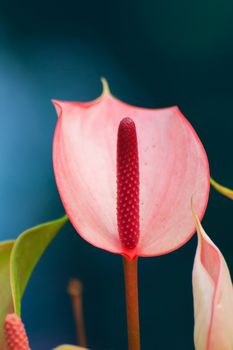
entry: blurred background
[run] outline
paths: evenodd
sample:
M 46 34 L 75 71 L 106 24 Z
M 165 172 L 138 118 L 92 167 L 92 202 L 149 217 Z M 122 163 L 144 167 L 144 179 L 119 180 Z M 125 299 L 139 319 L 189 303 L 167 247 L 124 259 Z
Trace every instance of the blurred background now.
M 100 76 L 107 77 L 114 95 L 131 104 L 148 107 L 161 107 L 178 105 L 197 131 L 208 153 L 212 177 L 224 184 L 233 187 L 232 137 L 233 127 L 232 101 L 233 97 L 233 0 L 165 1 L 161 0 L 75 1 L 46 0 L 32 1 L 0 0 L 0 9 L 0 192 L 1 240 L 14 238 L 25 229 L 38 223 L 58 217 L 64 213 L 55 184 L 51 160 L 51 145 L 57 116 L 50 102 L 51 98 L 86 101 L 97 97 L 101 93 Z M 81 239 L 69 224 L 59 234 L 45 254 L 34 272 L 23 301 L 23 319 L 26 325 L 33 350 L 50 349 L 58 344 L 75 342 L 75 331 L 70 302 L 65 287 L 72 276 L 80 277 L 84 284 L 85 317 L 89 346 L 95 350 L 122 350 L 127 348 L 123 282 L 121 258 L 92 247 Z M 139 259 L 142 349 L 193 349 L 193 311 L 191 281 L 191 272 L 196 244 L 195 236 L 188 244 L 174 253 L 159 258 Z M 204 220 L 204 228 L 222 251 L 233 273 L 232 202 L 211 191 L 209 204 Z

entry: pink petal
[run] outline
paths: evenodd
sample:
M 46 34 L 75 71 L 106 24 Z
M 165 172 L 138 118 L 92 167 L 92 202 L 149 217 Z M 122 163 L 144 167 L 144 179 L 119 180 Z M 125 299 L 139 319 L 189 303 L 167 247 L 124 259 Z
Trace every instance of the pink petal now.
M 205 151 L 196 133 L 177 107 L 173 107 L 161 109 L 150 109 L 135 107 L 122 102 L 114 97 L 109 93 L 104 92 L 101 97 L 91 102 L 85 103 L 54 101 L 59 115 L 54 139 L 53 156 L 55 175 L 58 189 L 68 216 L 76 229 L 84 239 L 96 246 L 109 251 L 126 255 L 131 258 L 137 256 L 151 256 L 164 254 L 176 249 L 189 240 L 195 230 L 190 209 L 190 199 L 193 195 L 198 215 L 202 218 L 207 204 L 209 189 L 209 168 Z M 122 248 L 119 238 L 117 227 L 116 200 L 116 154 L 117 132 L 120 121 L 126 117 L 131 118 L 135 123 L 137 131 L 139 155 L 140 187 L 140 239 L 136 248 L 128 251 Z
M 194 307 L 195 320 L 194 339 L 196 350 L 233 350 L 233 291 L 231 279 L 227 265 L 221 253 L 204 231 L 196 214 L 194 214 L 198 236 L 198 245 L 195 258 L 193 272 L 193 285 Z

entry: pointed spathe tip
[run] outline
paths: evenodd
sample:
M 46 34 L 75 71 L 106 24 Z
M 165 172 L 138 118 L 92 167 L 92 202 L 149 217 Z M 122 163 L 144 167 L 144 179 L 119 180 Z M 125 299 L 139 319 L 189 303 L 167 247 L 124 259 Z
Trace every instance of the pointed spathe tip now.
M 105 77 L 101 77 L 100 79 L 102 84 L 102 91 L 103 89 L 102 94 L 103 95 L 112 95 L 110 89 L 107 79 Z
M 62 109 L 61 102 L 57 100 L 53 99 L 51 101 L 57 113 L 58 118 L 61 114 L 62 112 Z
M 198 238 L 202 237 L 202 229 L 201 225 L 200 220 L 195 210 L 193 200 L 193 195 L 191 198 L 191 209 L 195 225 L 198 237 Z

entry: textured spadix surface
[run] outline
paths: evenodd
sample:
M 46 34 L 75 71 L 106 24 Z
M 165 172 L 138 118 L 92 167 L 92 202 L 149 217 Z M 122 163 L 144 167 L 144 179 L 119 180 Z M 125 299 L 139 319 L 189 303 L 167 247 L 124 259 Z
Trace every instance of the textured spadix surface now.
M 7 315 L 4 326 L 5 336 L 7 344 L 7 350 L 30 350 L 30 348 L 28 338 L 23 324 L 22 321 L 16 314 L 12 313 Z
M 161 109 L 150 109 L 135 107 L 122 102 L 111 95 L 108 91 L 104 91 L 100 98 L 87 103 L 75 102 L 53 101 L 59 116 L 54 137 L 53 152 L 53 160 L 56 180 L 59 192 L 68 216 L 76 229 L 82 237 L 92 244 L 109 251 L 126 255 L 130 258 L 137 256 L 150 256 L 164 254 L 176 249 L 185 243 L 194 234 L 194 225 L 190 208 L 190 199 L 192 195 L 199 217 L 203 216 L 207 204 L 209 189 L 209 171 L 207 158 L 203 147 L 196 133 L 177 107 Z M 139 208 L 140 222 L 140 235 L 138 245 L 133 249 L 123 248 L 118 234 L 116 209 L 117 205 L 116 149 L 117 141 L 117 132 L 120 121 L 126 117 L 131 118 L 136 125 L 139 159 L 140 189 L 140 204 Z
M 232 283 L 228 268 L 224 259 L 221 253 L 204 231 L 196 214 L 194 214 L 198 235 L 198 245 L 196 253 L 193 271 L 193 287 L 194 305 L 195 327 L 194 332 L 195 350 L 233 350 L 233 292 Z

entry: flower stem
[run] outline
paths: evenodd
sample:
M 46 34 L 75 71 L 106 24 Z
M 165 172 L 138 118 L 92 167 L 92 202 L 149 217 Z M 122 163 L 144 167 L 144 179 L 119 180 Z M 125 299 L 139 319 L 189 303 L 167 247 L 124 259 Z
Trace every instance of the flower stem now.
M 126 307 L 127 316 L 128 338 L 128 350 L 140 350 L 140 338 L 139 317 L 138 294 L 138 283 L 137 262 L 137 258 L 133 260 L 129 260 L 128 258 L 124 257 L 123 258 L 124 275 L 125 281 Z
M 83 289 L 81 281 L 77 279 L 72 279 L 69 283 L 68 288 L 68 292 L 71 298 L 73 309 L 74 319 L 75 317 L 76 328 L 78 340 L 79 345 L 83 347 L 87 347 L 87 342 L 85 332 L 84 323 L 83 310 L 82 295 L 82 291 Z

